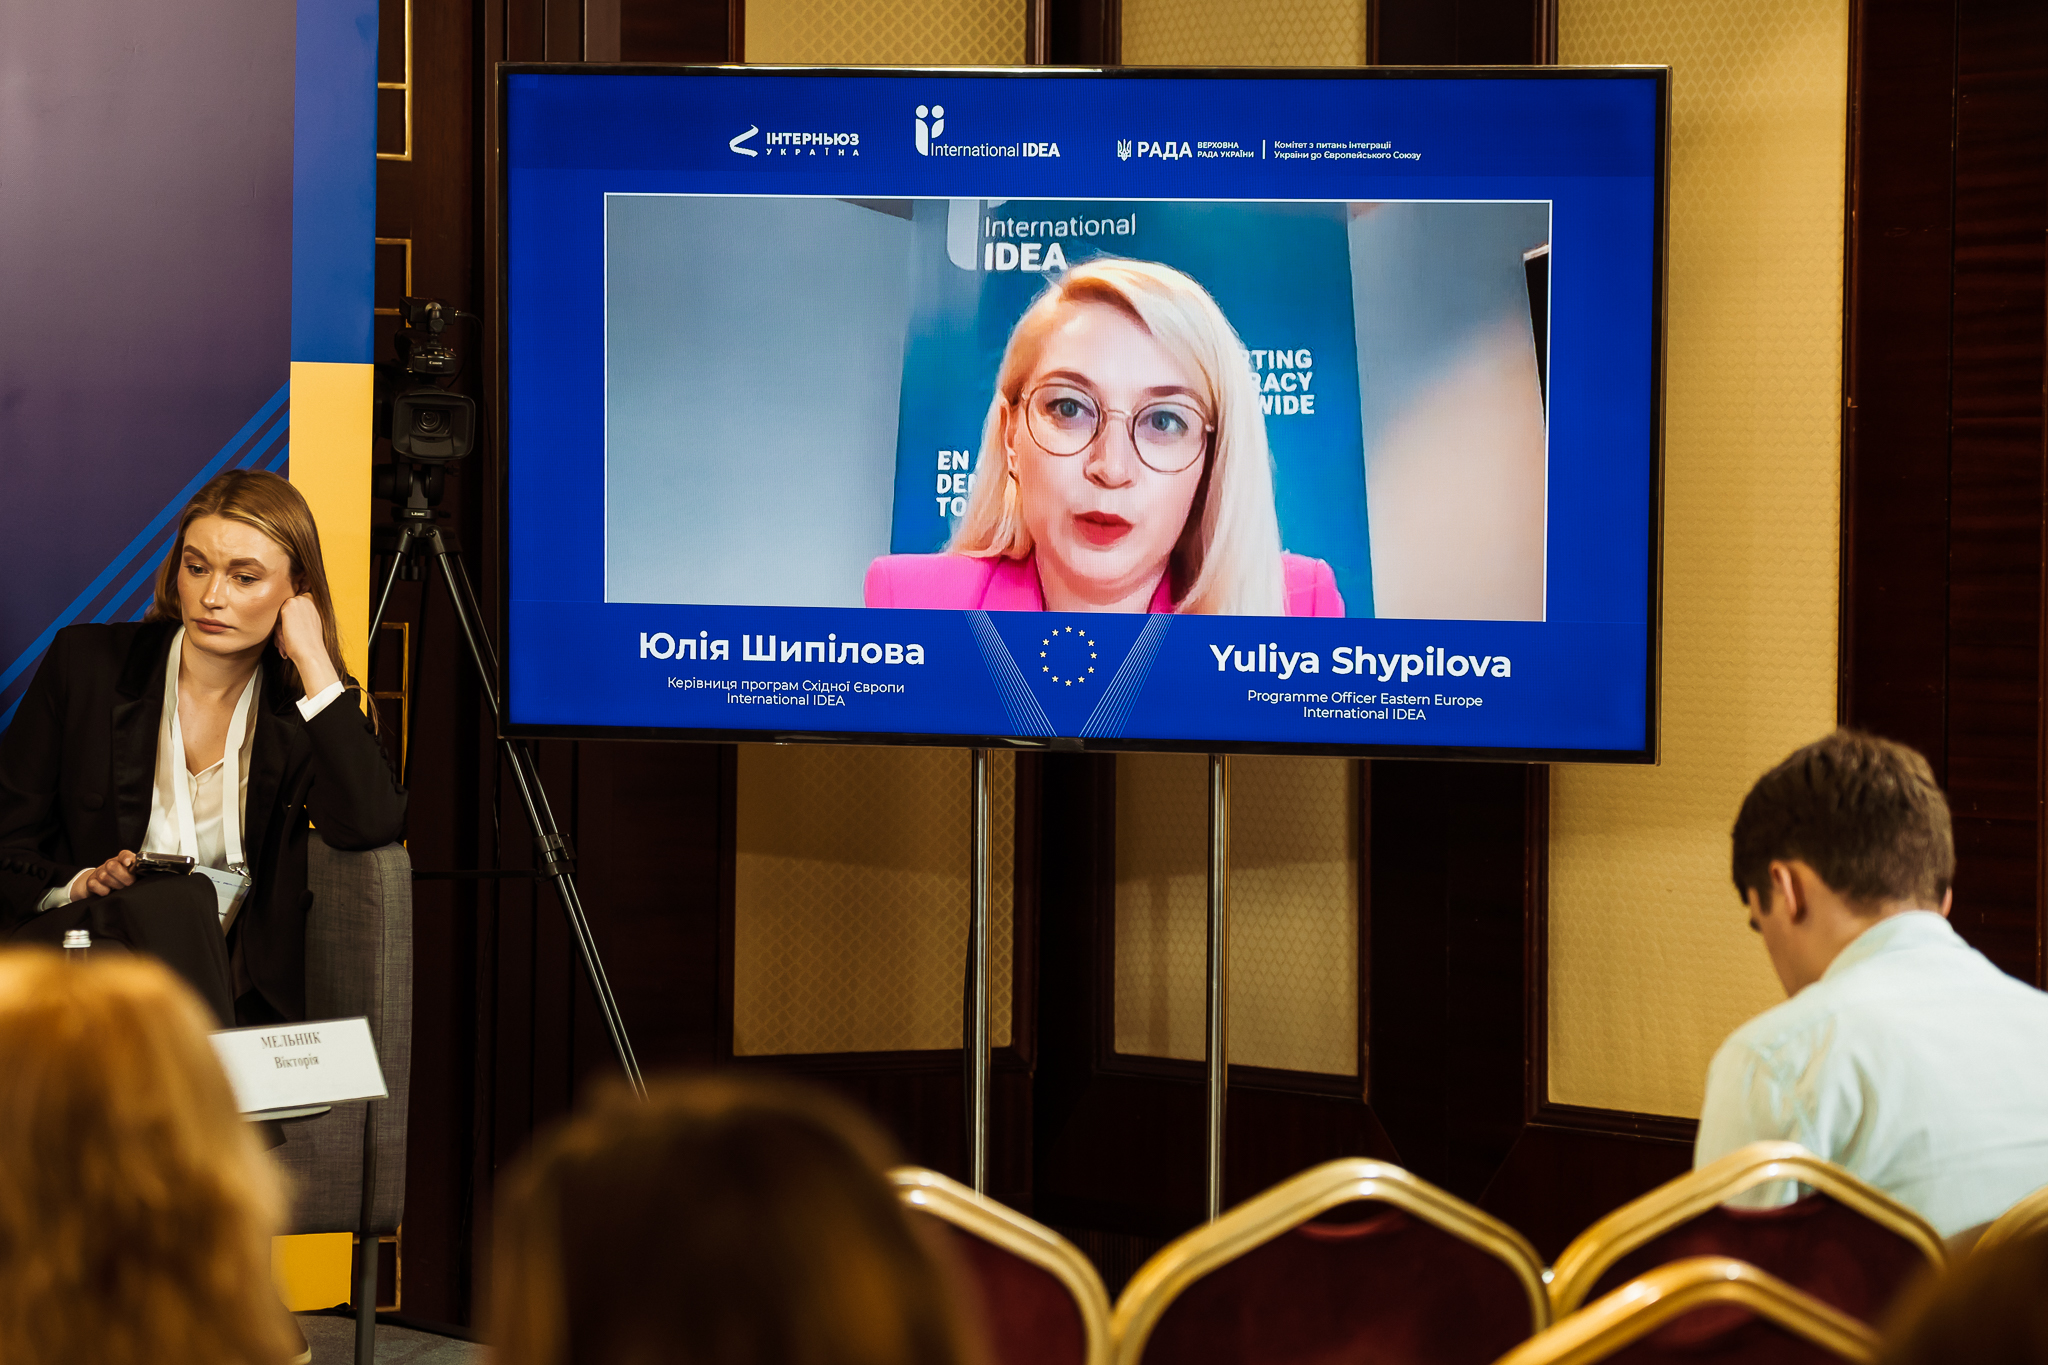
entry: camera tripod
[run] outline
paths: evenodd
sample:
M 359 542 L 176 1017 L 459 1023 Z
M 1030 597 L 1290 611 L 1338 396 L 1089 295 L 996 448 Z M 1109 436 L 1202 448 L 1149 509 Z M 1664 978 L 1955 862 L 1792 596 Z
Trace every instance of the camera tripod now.
M 493 714 L 500 743 L 508 757 L 516 788 L 534 834 L 539 862 L 538 874 L 552 881 L 599 1008 L 611 1047 L 635 1093 L 645 1098 L 645 1085 L 576 887 L 569 846 L 555 821 L 528 744 L 503 734 L 503 710 L 497 689 L 498 659 L 487 634 L 463 562 L 447 544 L 435 518 L 427 490 L 428 473 L 418 463 L 409 463 L 409 490 L 405 500 L 393 509 L 399 536 L 370 625 L 370 648 L 374 647 L 394 583 L 410 560 L 431 555 L 439 566 L 474 672 Z M 425 592 L 424 564 L 418 576 Z

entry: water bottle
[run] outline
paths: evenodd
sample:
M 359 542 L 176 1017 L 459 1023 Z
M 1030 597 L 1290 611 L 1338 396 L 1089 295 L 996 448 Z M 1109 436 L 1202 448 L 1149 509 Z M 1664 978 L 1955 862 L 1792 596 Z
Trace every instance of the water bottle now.
M 83 964 L 88 960 L 91 944 L 91 933 L 85 929 L 79 928 L 65 931 L 62 942 L 62 947 L 66 961 L 75 964 Z

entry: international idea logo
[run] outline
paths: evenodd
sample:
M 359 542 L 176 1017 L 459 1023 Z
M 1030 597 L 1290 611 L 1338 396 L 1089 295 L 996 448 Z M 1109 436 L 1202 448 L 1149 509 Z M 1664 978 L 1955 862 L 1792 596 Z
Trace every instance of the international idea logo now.
M 915 147 L 920 155 L 929 156 L 931 145 L 943 135 L 945 126 L 943 106 L 935 105 L 930 106 L 920 105 L 916 107 L 915 124 Z

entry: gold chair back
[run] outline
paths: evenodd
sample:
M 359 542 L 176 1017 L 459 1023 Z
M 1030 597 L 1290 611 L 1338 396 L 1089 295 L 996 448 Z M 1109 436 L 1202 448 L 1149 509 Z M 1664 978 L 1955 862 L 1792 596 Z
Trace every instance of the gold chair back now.
M 1972 1253 L 1984 1251 L 2003 1242 L 2048 1230 L 2048 1187 L 2044 1187 L 2024 1197 L 1987 1226 L 1972 1248 Z
M 1113 1365 L 1138 1365 L 1153 1328 L 1176 1298 L 1204 1275 L 1329 1210 L 1354 1201 L 1374 1201 L 1402 1211 L 1496 1257 L 1512 1270 L 1528 1296 L 1532 1332 L 1541 1330 L 1551 1320 L 1541 1261 L 1530 1244 L 1513 1228 L 1392 1164 L 1354 1158 L 1328 1162 L 1291 1177 L 1165 1246 L 1140 1268 L 1118 1300 L 1111 1322 Z
M 1579 1308 L 1602 1275 L 1620 1258 L 1648 1242 L 1756 1186 L 1782 1180 L 1796 1181 L 1823 1193 L 1915 1246 L 1937 1270 L 1946 1264 L 1947 1252 L 1941 1237 L 1917 1213 L 1793 1142 L 1769 1141 L 1750 1144 L 1666 1184 L 1609 1213 L 1576 1238 L 1558 1258 L 1552 1270 L 1549 1291 L 1554 1317 L 1561 1318 Z
M 1496 1365 L 1588 1365 L 1606 1359 L 1673 1319 L 1706 1305 L 1737 1305 L 1853 1365 L 1869 1365 L 1876 1360 L 1880 1339 L 1872 1328 L 1748 1264 L 1725 1257 L 1695 1257 L 1662 1265 L 1568 1316 L 1499 1359 Z
M 888 1173 L 904 1205 L 935 1217 L 1052 1275 L 1067 1290 L 1079 1312 L 1086 1341 L 1086 1365 L 1107 1365 L 1110 1353 L 1110 1304 L 1104 1284 L 1092 1262 L 1075 1245 L 1050 1228 L 933 1170 L 905 1165 Z

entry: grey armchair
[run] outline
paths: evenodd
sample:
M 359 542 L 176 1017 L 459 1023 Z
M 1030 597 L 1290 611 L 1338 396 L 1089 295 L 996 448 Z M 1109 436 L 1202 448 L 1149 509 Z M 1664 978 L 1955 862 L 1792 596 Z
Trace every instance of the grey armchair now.
M 396 1231 L 403 1216 L 412 1010 L 412 884 L 409 854 L 396 844 L 365 852 L 337 852 L 315 837 L 310 846 L 306 968 L 308 1018 L 367 1017 L 390 1096 L 384 1101 L 342 1103 L 320 1116 L 283 1123 L 285 1142 L 273 1152 L 288 1177 L 291 1200 L 289 1233 L 355 1232 L 362 1238 L 355 1293 L 358 1361 L 370 1361 L 374 1343 L 377 1236 Z

